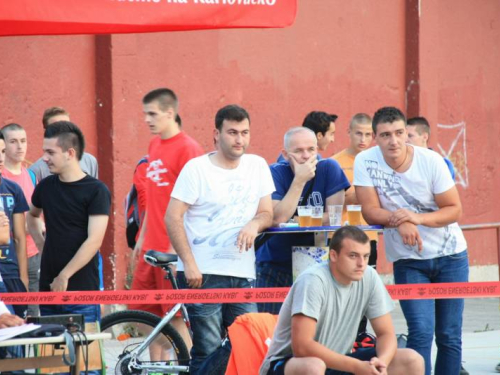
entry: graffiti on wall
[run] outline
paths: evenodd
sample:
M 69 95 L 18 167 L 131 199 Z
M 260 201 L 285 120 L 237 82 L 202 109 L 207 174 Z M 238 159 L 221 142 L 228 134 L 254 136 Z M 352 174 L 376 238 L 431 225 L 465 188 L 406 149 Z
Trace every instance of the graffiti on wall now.
M 453 162 L 456 174 L 456 183 L 466 189 L 469 185 L 467 161 L 466 136 L 466 122 L 460 122 L 460 123 L 448 125 L 444 124 L 437 124 L 438 131 L 442 136 L 437 146 L 440 153 L 445 157 L 449 159 Z M 450 144 L 445 144 L 441 139 L 451 140 Z

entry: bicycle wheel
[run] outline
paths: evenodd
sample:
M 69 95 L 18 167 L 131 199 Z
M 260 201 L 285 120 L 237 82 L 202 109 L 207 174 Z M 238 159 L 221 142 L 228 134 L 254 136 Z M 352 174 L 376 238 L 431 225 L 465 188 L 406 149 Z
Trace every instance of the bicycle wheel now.
M 128 311 L 122 311 L 113 313 L 104 317 L 101 322 L 101 332 L 106 332 L 112 335 L 111 340 L 102 340 L 103 352 L 103 357 L 105 364 L 106 374 L 136 374 L 147 373 L 144 371 L 129 371 L 128 366 L 129 358 L 128 354 L 142 343 L 153 329 L 160 323 L 161 319 L 157 316 L 148 312 L 133 310 Z M 187 366 L 189 363 L 189 354 L 185 342 L 177 331 L 168 323 L 161 331 L 155 339 L 146 350 L 137 357 L 138 363 L 144 364 L 154 362 L 155 364 L 160 363 L 164 365 L 176 365 Z

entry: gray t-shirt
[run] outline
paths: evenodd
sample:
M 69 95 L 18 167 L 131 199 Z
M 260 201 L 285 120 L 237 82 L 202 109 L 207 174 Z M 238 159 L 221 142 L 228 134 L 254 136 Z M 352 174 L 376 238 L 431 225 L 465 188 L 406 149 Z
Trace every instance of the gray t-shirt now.
M 92 155 L 84 152 L 80 161 L 80 166 L 83 172 L 92 177 L 98 179 L 98 166 L 96 158 Z M 35 173 L 37 181 L 38 182 L 47 177 L 51 175 L 51 173 L 46 163 L 45 163 L 41 157 L 28 168 Z
M 338 283 L 330 272 L 329 263 L 311 267 L 302 273 L 294 283 L 280 311 L 279 318 L 267 356 L 260 370 L 260 375 L 266 375 L 269 369 L 270 362 L 282 358 L 293 356 L 291 341 L 291 317 L 299 313 L 317 320 L 315 341 L 340 354 L 345 354 L 349 353 L 355 340 L 360 320 L 364 316 L 371 320 L 386 314 L 393 310 L 394 304 L 381 280 L 375 270 L 371 266 L 367 268 L 362 279 L 347 286 Z

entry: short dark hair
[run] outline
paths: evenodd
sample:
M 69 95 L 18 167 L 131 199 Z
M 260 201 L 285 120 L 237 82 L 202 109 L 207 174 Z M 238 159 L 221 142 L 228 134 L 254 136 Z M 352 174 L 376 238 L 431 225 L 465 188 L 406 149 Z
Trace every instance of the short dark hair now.
M 176 95 L 173 90 L 166 88 L 160 88 L 151 91 L 143 97 L 142 104 L 149 104 L 157 100 L 159 108 L 163 111 L 165 111 L 171 107 L 177 114 L 178 108 L 178 99 Z
M 423 134 L 421 133 L 426 133 L 430 135 L 431 132 L 429 123 L 425 117 L 414 117 L 407 120 L 407 126 L 416 126 L 416 130 L 419 135 Z
M 47 127 L 44 134 L 44 138 L 50 139 L 57 138 L 57 143 L 59 147 L 66 151 L 70 148 L 75 149 L 78 160 L 81 160 L 84 151 L 85 145 L 85 140 L 83 135 L 80 129 L 74 124 L 68 121 L 60 121 L 54 123 Z
M 217 130 L 221 131 L 223 122 L 225 120 L 239 122 L 241 122 L 247 118 L 250 123 L 250 117 L 247 111 L 243 108 L 237 105 L 233 104 L 232 105 L 228 105 L 218 110 L 215 117 L 215 126 Z
M 15 131 L 24 130 L 24 128 L 20 125 L 16 123 L 9 123 L 1 128 L 0 131 L 4 136 L 5 132 L 11 131 Z
M 355 226 L 344 226 L 337 230 L 334 234 L 330 242 L 330 250 L 334 250 L 338 253 L 340 253 L 344 239 L 348 238 L 352 240 L 361 244 L 366 244 L 369 242 L 369 238 L 364 231 Z
M 377 131 L 377 125 L 381 123 L 391 123 L 402 120 L 406 124 L 406 118 L 404 114 L 398 108 L 394 107 L 382 107 L 374 114 L 372 124 L 372 128 L 375 135 Z
M 3 133 L 4 132 L 0 132 L 0 140 L 4 140 L 5 142 L 5 139 Z
M 42 121 L 44 129 L 45 128 L 47 128 L 49 120 L 53 117 L 60 115 L 64 115 L 69 116 L 69 114 L 64 108 L 60 107 L 50 107 L 45 110 L 43 114 Z
M 353 130 L 352 129 L 354 125 L 363 124 L 370 124 L 372 123 L 372 119 L 368 114 L 364 113 L 356 113 L 352 118 L 349 125 L 349 129 Z
M 323 135 L 328 131 L 331 123 L 336 121 L 338 117 L 337 115 L 319 111 L 312 111 L 304 118 L 302 126 L 311 129 L 315 134 L 320 133 Z

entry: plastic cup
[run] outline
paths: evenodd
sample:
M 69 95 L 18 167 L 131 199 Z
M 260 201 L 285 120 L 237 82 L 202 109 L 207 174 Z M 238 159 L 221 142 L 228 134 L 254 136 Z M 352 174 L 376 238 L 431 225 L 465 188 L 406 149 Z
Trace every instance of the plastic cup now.
M 361 205 L 347 205 L 347 213 L 349 225 L 354 225 L 356 226 L 361 225 Z
M 312 216 L 312 207 L 310 206 L 298 206 L 297 210 L 299 217 L 298 216 L 299 222 L 299 226 L 302 227 L 307 227 L 312 226 L 311 224 L 312 219 L 311 214 Z
M 313 206 L 312 208 L 311 221 L 311 226 L 322 226 L 323 220 L 323 215 L 324 209 L 323 211 L 323 206 Z
M 329 205 L 328 208 L 329 218 L 329 222 L 330 226 L 341 226 L 342 224 L 342 217 L 343 205 Z

